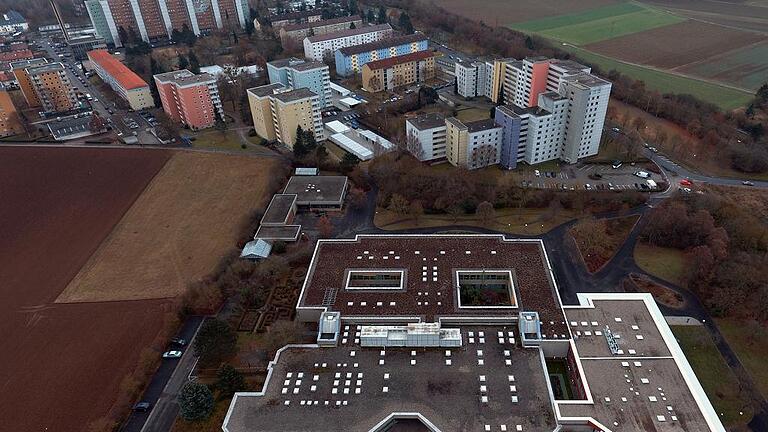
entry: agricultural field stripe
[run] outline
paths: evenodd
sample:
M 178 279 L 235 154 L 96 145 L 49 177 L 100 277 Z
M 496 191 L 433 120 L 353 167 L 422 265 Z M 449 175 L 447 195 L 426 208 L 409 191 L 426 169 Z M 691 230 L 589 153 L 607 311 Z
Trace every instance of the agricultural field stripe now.
M 620 15 L 627 14 L 644 10 L 644 7 L 631 3 L 619 3 L 619 4 L 595 8 L 581 12 L 539 19 L 511 24 L 510 27 L 520 30 L 534 32 L 539 32 L 550 29 L 577 24 Z
M 584 45 L 665 26 L 679 23 L 686 20 L 668 13 L 654 10 L 644 10 L 638 12 L 606 18 L 585 23 L 561 27 L 541 32 L 542 35 L 555 39 L 564 41 L 578 45 Z

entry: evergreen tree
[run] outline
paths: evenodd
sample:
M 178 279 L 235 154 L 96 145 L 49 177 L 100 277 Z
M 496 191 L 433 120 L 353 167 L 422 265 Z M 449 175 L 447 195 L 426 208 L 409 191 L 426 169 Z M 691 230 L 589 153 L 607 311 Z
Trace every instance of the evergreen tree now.
M 357 0 L 349 0 L 348 5 L 349 15 L 354 15 L 358 14 L 358 7 Z
M 179 69 L 187 69 L 189 65 L 189 61 L 188 60 L 184 55 L 180 54 L 178 60 L 178 65 Z
M 378 24 L 382 24 L 387 23 L 387 19 L 386 8 L 382 5 L 381 5 L 378 10 L 377 22 Z
M 300 158 L 304 157 L 309 151 L 306 146 L 305 139 L 305 134 L 303 128 L 299 125 L 296 130 L 295 139 L 293 150 L 295 157 Z
M 191 421 L 201 420 L 210 416 L 214 406 L 214 400 L 213 395 L 210 390 L 206 385 L 195 382 L 189 382 L 184 385 L 179 395 L 178 399 L 180 410 L 179 414 L 184 420 Z
M 225 364 L 220 367 L 217 373 L 217 378 L 216 387 L 221 393 L 221 397 L 231 397 L 236 392 L 244 390 L 246 387 L 245 380 L 242 374 L 229 364 Z
M 414 29 L 412 24 L 410 18 L 406 12 L 402 12 L 399 17 L 398 22 L 398 26 L 402 32 L 407 33 L 405 34 L 410 34 L 414 33 Z
M 367 9 L 366 20 L 369 23 L 374 23 L 376 19 L 374 12 L 372 8 Z
M 354 22 L 351 22 L 350 25 L 350 29 L 356 29 L 356 26 Z
M 189 69 L 192 73 L 199 74 L 200 72 L 200 64 L 198 59 L 194 52 L 195 51 L 191 51 L 190 50 L 188 59 L 189 61 Z
M 526 36 L 525 40 L 525 44 L 526 48 L 530 50 L 534 50 L 535 48 L 534 42 L 530 36 Z

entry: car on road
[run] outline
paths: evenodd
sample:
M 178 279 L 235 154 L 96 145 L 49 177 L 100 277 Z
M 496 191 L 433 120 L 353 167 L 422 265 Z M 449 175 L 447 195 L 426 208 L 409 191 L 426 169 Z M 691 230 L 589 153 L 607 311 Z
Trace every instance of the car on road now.
M 180 358 L 182 355 L 182 351 L 176 350 L 170 350 L 163 353 L 162 357 L 165 358 Z
M 692 186 L 692 182 L 688 179 L 683 179 L 680 181 L 680 185 L 688 187 Z
M 658 153 L 658 149 L 654 147 L 649 147 L 649 151 L 650 150 L 655 153 Z
M 680 192 L 685 193 L 687 194 L 692 192 L 692 189 L 685 187 L 680 187 L 679 190 Z
M 622 165 L 622 161 L 618 160 L 616 160 L 612 162 L 612 167 L 613 169 L 617 169 L 621 167 Z
M 614 132 L 620 132 L 620 129 L 617 127 L 613 127 L 611 130 Z
M 146 401 L 143 401 L 139 402 L 133 406 L 133 411 L 140 412 L 147 412 L 149 411 L 151 407 L 151 403 Z
M 171 343 L 176 344 L 181 346 L 185 346 L 187 343 L 187 341 L 185 339 L 177 337 L 175 337 L 171 339 Z
M 742 185 L 749 186 L 753 186 L 755 185 L 754 182 L 746 180 L 742 182 Z
M 541 174 L 539 170 L 537 169 L 538 170 L 534 170 L 534 173 L 536 177 L 539 177 Z

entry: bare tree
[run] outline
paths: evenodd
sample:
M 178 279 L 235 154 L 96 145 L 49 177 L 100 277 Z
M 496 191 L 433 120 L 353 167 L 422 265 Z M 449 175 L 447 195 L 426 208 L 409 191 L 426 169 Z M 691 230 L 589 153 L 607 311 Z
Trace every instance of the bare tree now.
M 405 140 L 404 147 L 399 150 L 403 151 L 407 151 L 419 160 L 423 160 L 425 157 L 425 151 L 421 142 L 418 136 L 415 131 L 411 130 L 409 134 L 407 135 Z
M 489 201 L 484 201 L 478 205 L 476 210 L 476 214 L 480 219 L 484 225 L 488 225 L 494 219 L 495 215 L 495 211 L 493 206 Z

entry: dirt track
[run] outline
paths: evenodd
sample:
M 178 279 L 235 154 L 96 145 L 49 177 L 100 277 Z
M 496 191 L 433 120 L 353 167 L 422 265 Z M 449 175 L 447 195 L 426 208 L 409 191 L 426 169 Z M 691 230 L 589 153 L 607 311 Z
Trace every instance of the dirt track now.
M 52 303 L 170 156 L 166 151 L 129 150 L 0 148 L 0 280 L 0 404 L 3 413 L 1 430 L 28 431 L 82 431 L 91 420 L 104 415 L 114 400 L 121 379 L 137 362 L 140 351 L 149 345 L 160 327 L 162 303 L 156 301 L 77 305 L 57 305 Z

